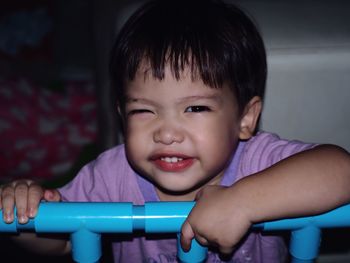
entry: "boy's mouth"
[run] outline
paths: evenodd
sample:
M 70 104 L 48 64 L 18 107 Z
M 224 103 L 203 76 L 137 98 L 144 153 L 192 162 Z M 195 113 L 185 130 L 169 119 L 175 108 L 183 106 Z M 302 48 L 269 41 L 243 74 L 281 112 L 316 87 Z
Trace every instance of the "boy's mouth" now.
M 189 157 L 185 156 L 180 156 L 162 155 L 152 156 L 151 160 L 156 166 L 158 168 L 161 170 L 168 172 L 178 172 L 186 169 L 191 166 L 194 162 L 194 158 Z
M 183 161 L 183 158 L 177 157 L 162 157 L 160 158 L 162 162 L 163 161 L 169 163 L 175 163 Z

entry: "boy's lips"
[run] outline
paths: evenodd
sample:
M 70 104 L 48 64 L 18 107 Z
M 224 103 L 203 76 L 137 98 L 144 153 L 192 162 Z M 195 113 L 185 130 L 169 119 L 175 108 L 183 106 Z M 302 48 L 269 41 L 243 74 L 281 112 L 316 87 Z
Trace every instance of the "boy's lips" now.
M 194 160 L 194 158 L 180 154 L 158 154 L 151 157 L 151 161 L 161 170 L 168 172 L 178 172 L 183 170 L 189 167 L 193 164 Z

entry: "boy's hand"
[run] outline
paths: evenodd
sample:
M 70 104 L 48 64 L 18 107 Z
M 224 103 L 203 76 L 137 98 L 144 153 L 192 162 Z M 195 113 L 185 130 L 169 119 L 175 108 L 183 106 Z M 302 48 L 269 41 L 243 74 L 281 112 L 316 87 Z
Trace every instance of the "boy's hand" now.
M 3 215 L 3 220 L 8 223 L 12 223 L 14 219 L 14 208 L 16 205 L 17 212 L 17 216 L 19 223 L 24 224 L 28 222 L 29 218 L 33 218 L 37 215 L 38 206 L 41 200 L 52 201 L 60 201 L 61 197 L 59 192 L 54 189 L 49 190 L 42 187 L 33 181 L 31 180 L 17 180 L 5 185 L 0 186 L 0 209 L 2 209 Z
M 235 194 L 232 187 L 208 186 L 203 189 L 196 197 L 196 204 L 189 215 L 182 227 L 181 234 L 181 246 L 187 252 L 190 248 L 191 241 L 194 237 L 201 245 L 208 246 L 215 246 L 224 254 L 231 254 L 233 251 L 235 246 L 247 232 L 251 225 L 248 209 L 244 208 L 243 200 L 239 200 L 239 195 Z

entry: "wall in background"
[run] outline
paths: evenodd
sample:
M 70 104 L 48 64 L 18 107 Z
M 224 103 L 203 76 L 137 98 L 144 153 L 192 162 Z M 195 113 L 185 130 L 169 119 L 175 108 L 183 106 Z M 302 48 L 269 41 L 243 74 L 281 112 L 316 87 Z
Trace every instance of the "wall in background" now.
M 264 111 L 262 116 L 261 127 L 266 130 L 275 132 L 283 137 L 313 142 L 335 143 L 350 150 L 350 106 L 350 17 L 347 12 L 350 8 L 350 2 L 341 0 L 331 1 L 324 0 L 318 1 L 280 1 L 268 0 L 262 1 L 247 0 L 239 1 L 240 5 L 256 18 L 266 43 L 269 71 Z

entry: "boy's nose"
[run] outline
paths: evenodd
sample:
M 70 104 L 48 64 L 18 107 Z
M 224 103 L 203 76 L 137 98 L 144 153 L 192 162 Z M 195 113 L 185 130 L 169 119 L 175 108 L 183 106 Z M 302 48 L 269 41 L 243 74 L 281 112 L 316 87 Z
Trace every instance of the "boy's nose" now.
M 158 143 L 162 143 L 168 145 L 172 144 L 173 143 L 181 143 L 184 139 L 184 134 L 181 128 L 174 124 L 172 124 L 168 122 L 164 122 L 163 124 L 159 126 L 157 130 L 154 131 L 153 138 L 154 142 Z

